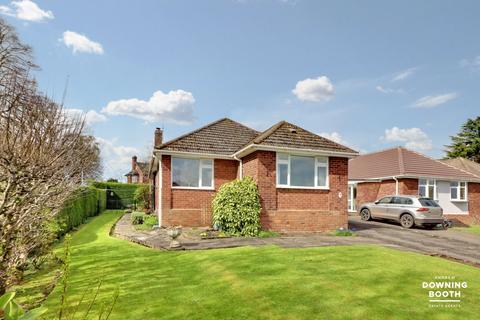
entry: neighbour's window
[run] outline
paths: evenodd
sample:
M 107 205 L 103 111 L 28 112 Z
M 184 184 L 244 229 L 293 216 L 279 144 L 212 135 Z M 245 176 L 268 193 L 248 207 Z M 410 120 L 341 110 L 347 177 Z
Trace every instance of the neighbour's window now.
M 419 187 L 418 192 L 420 196 L 436 200 L 437 199 L 437 195 L 436 180 L 426 179 L 419 179 Z
M 172 186 L 175 187 L 200 188 L 213 188 L 213 160 L 209 159 L 198 159 L 184 158 L 172 157 Z
M 284 187 L 295 187 L 318 188 L 328 188 L 328 157 L 313 157 L 292 155 L 281 153 L 277 153 L 277 185 Z
M 132 183 L 137 183 L 138 181 L 138 175 L 133 175 L 132 178 Z
M 391 203 L 392 199 L 392 197 L 386 197 L 381 199 L 377 202 L 380 204 L 387 204 Z
M 451 182 L 450 185 L 450 199 L 453 201 L 466 201 L 467 199 L 467 183 L 465 182 Z

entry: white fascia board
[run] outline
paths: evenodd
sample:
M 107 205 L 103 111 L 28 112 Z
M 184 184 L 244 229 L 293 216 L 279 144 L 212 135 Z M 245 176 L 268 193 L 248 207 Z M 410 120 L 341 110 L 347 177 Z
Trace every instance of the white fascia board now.
M 155 155 L 166 155 L 183 157 L 190 158 L 195 158 L 216 159 L 220 159 L 235 160 L 234 156 L 228 155 L 213 154 L 205 153 L 188 152 L 182 151 L 181 151 L 159 150 L 154 150 Z

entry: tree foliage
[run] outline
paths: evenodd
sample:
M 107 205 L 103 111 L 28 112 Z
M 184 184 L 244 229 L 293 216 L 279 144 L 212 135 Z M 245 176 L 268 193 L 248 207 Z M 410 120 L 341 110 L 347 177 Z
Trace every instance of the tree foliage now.
M 259 194 L 257 186 L 251 177 L 245 177 L 245 178 L 233 181 L 222 185 L 216 194 L 213 200 L 213 224 L 219 226 L 224 232 L 245 236 L 257 236 L 260 230 L 260 217 L 261 207 Z
M 447 158 L 452 158 L 461 157 L 480 163 L 480 116 L 473 119 L 469 119 L 462 125 L 461 130 L 457 135 L 451 137 L 452 143 L 447 146 Z
M 34 66 L 31 49 L 20 42 L 14 30 L 0 18 L 0 178 L 0 294 L 20 277 L 30 257 L 41 253 L 45 248 L 45 242 L 49 233 L 48 222 L 52 221 L 60 211 L 63 204 L 70 196 L 84 178 L 97 177 L 101 170 L 98 145 L 94 138 L 85 134 L 84 118 L 68 115 L 61 106 L 38 91 L 36 83 L 29 73 Z

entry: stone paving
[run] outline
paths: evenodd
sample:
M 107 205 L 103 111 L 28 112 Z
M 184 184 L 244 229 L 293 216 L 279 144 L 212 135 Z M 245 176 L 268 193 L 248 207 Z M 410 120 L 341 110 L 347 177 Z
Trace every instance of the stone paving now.
M 283 235 L 278 237 L 264 238 L 251 238 L 237 237 L 213 239 L 202 239 L 199 237 L 195 237 L 189 229 L 185 229 L 181 236 L 176 240 L 179 240 L 182 246 L 179 250 L 193 250 L 223 248 L 227 248 L 243 246 L 255 246 L 276 245 L 287 248 L 300 247 L 314 247 L 323 246 L 346 245 L 381 244 L 378 240 L 361 237 L 357 237 L 334 236 L 322 234 L 315 234 L 311 233 L 292 235 Z M 113 230 L 113 235 L 137 243 L 153 248 L 160 249 L 169 249 L 170 239 L 164 228 L 148 231 L 136 231 L 130 222 L 130 214 L 125 214 L 117 223 Z

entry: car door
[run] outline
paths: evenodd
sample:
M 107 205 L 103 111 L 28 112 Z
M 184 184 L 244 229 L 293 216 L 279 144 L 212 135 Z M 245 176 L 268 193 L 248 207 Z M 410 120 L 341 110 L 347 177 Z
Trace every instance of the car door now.
M 391 204 L 392 198 L 393 197 L 386 197 L 379 199 L 371 208 L 371 213 L 372 217 L 384 218 L 388 217 L 388 209 Z
M 406 211 L 407 209 L 407 204 L 409 199 L 404 197 L 394 196 L 396 197 L 393 197 L 391 206 L 388 208 L 387 215 L 388 218 L 394 220 L 398 220 L 400 215 Z

